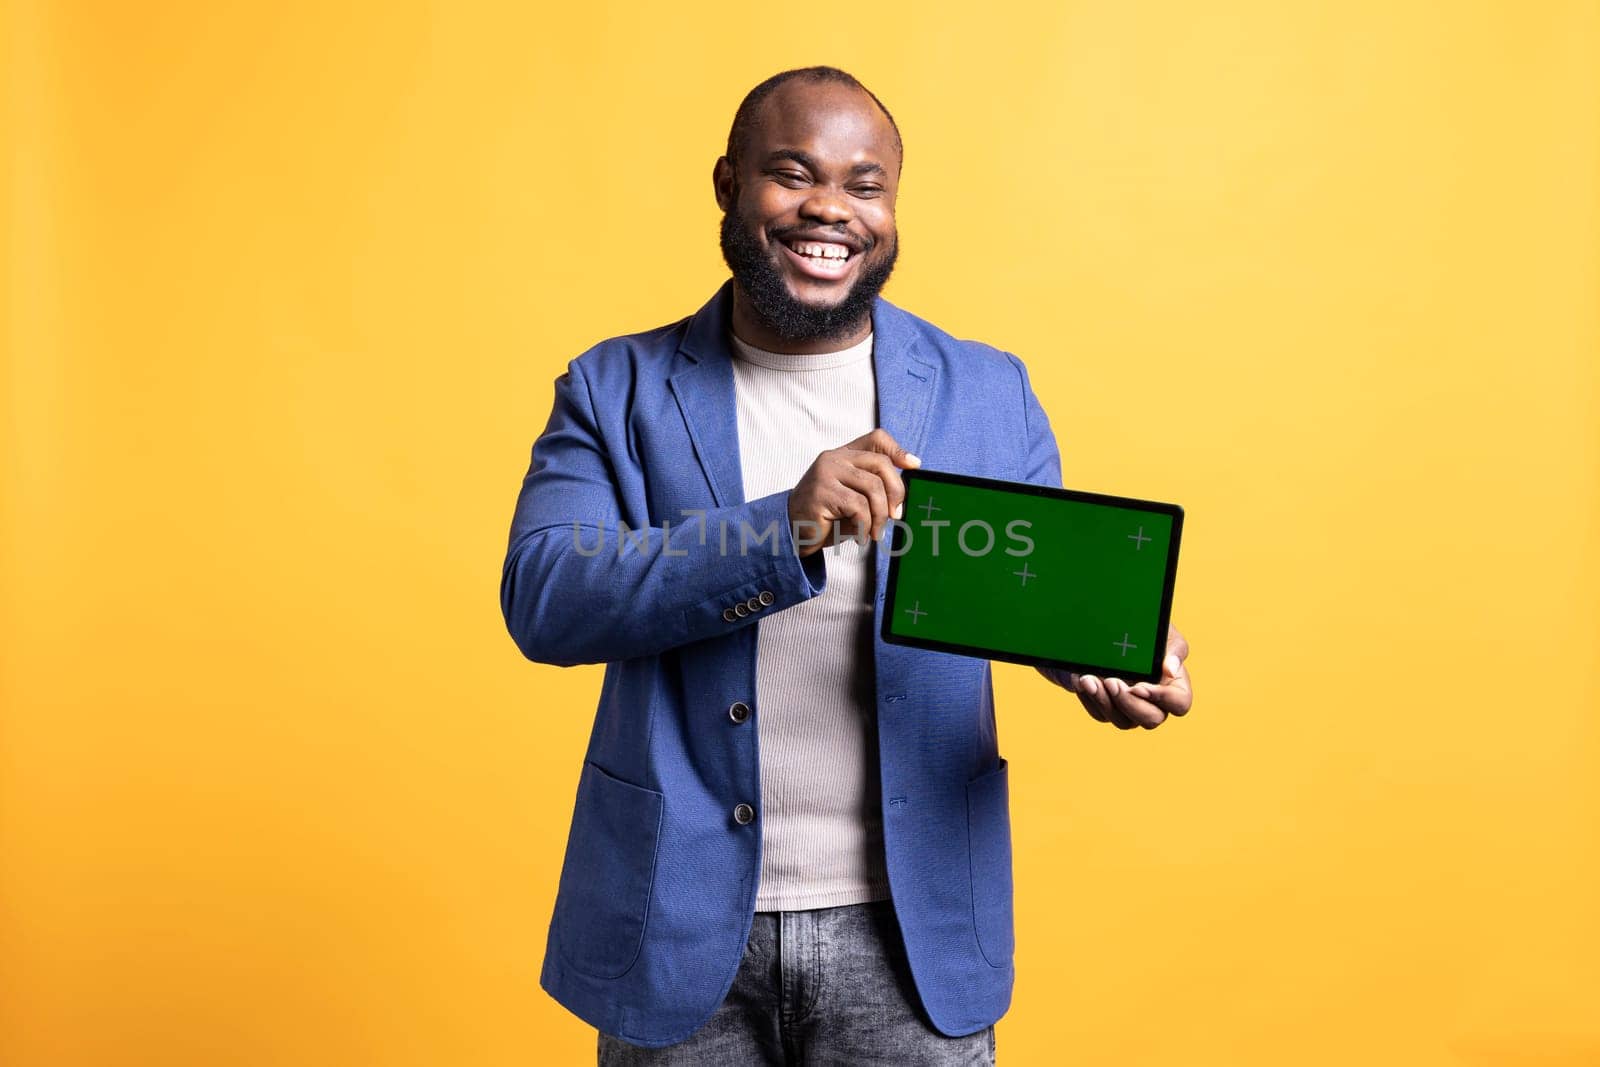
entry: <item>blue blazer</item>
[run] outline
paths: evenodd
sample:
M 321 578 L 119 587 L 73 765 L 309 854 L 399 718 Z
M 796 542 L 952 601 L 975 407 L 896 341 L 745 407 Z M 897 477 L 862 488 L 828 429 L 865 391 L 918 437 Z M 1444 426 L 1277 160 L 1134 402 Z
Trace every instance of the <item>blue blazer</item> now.
M 729 991 L 749 937 L 761 863 L 756 628 L 763 617 L 821 594 L 827 579 L 824 552 L 798 558 L 787 518 L 788 489 L 747 501 L 743 494 L 730 347 L 731 277 L 698 312 L 667 326 L 602 341 L 571 361 L 554 383 L 554 405 L 516 502 L 500 599 L 509 632 L 527 659 L 554 665 L 607 664 L 576 796 L 540 980 L 549 995 L 596 1029 L 654 1048 L 682 1041 L 704 1023 Z M 888 556 L 875 542 L 875 686 L 886 858 L 893 903 L 922 1005 L 938 1031 L 956 1037 L 988 1027 L 1008 1010 L 1013 984 L 1012 863 L 1006 761 L 998 751 L 989 660 L 885 644 L 880 635 Z M 878 423 L 929 468 L 1061 486 L 1058 447 L 1021 359 L 991 346 L 958 338 L 879 297 L 872 312 Z

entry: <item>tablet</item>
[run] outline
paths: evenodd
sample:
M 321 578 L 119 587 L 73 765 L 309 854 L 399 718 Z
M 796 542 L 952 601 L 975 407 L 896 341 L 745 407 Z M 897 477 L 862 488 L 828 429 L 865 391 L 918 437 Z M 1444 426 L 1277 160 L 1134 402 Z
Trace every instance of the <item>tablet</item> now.
M 906 493 L 901 519 L 888 522 L 890 561 L 881 633 L 889 643 L 1135 681 L 1160 682 L 1177 567 L 1183 509 L 1174 504 L 917 468 L 900 472 Z

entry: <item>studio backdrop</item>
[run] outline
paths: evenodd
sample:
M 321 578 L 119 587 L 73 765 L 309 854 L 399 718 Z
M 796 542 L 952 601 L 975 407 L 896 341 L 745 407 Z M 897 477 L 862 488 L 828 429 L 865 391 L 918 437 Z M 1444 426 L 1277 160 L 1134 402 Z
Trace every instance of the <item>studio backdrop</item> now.
M 1015 998 L 997 1030 L 1000 1062 L 1096 1065 L 1571 1065 L 1600 1063 L 1600 738 L 1596 653 L 1600 576 L 1600 19 L 1592 2 L 1092 2 L 841 7 L 466 3 L 108 3 L 11 0 L 4 16 L 4 358 L 0 522 L 0 1062 L 12 1067 L 430 1067 L 593 1062 L 595 1034 L 537 987 L 557 875 L 604 666 L 550 667 L 522 659 L 499 614 L 498 587 L 513 503 L 566 362 L 604 338 L 672 323 L 697 309 L 725 279 L 711 175 L 743 93 L 777 70 L 825 62 L 854 73 L 891 108 L 904 137 L 899 263 L 884 296 L 946 330 L 1020 355 L 1056 431 L 1066 487 L 1180 503 L 1187 514 L 1172 618 L 1190 642 L 1195 711 L 1152 732 L 1111 729 L 1028 667 L 994 665 L 1000 753 L 1010 761 L 1017 910 Z

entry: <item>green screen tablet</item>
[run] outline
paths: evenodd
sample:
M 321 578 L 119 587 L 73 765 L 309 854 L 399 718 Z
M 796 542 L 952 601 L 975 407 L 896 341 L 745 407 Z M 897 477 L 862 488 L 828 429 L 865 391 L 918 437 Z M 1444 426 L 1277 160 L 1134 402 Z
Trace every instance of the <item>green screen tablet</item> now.
M 881 635 L 886 642 L 1135 681 L 1159 682 L 1174 589 L 1183 513 L 1179 505 L 920 469 L 900 471 L 907 494 L 901 519 L 889 522 L 890 563 Z

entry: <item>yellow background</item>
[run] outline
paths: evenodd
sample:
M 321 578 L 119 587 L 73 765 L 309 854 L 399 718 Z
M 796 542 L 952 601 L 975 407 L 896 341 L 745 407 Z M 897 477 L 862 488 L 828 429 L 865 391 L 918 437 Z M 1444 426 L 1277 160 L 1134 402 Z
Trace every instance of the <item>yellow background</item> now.
M 899 206 L 903 252 L 887 297 L 943 327 L 1020 353 L 1055 425 L 1068 486 L 1176 501 L 1188 510 L 1175 618 L 1192 643 L 1197 708 L 1154 732 L 1113 730 L 1026 668 L 996 665 L 1002 751 L 1013 763 L 1019 983 L 997 1035 L 1002 1064 L 1600 1064 L 1600 730 L 1597 725 L 1600 24 L 1592 3 L 1315 2 L 841 6 L 73 3 L 15 0 L 5 14 L 5 345 L 0 675 L 0 1064 L 46 1065 L 506 1065 L 592 1062 L 594 1034 L 536 987 L 567 822 L 602 670 L 528 664 L 505 634 L 496 596 L 512 503 L 565 362 L 601 338 L 666 323 L 697 309 L 724 277 L 710 175 L 740 96 L 771 72 L 822 61 L 853 71 L 894 111 L 908 147 Z

